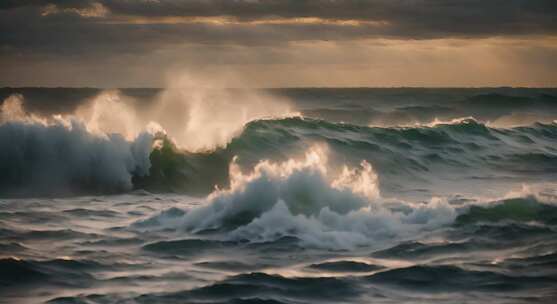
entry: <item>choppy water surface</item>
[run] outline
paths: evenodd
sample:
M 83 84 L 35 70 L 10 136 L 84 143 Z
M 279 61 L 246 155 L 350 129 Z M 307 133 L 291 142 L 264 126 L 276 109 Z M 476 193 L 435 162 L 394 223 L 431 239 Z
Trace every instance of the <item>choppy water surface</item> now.
M 405 234 L 392 227 L 393 231 L 377 232 L 377 241 L 371 237 L 364 242 L 343 247 L 343 239 L 367 234 L 365 229 L 383 229 L 374 225 L 388 220 L 374 215 L 352 214 L 350 221 L 358 221 L 358 216 L 370 217 L 351 227 L 337 227 L 315 214 L 321 226 L 311 227 L 312 222 L 300 221 L 309 226 L 274 227 L 277 231 L 286 230 L 264 240 L 258 239 L 256 230 L 243 237 L 232 237 L 229 229 L 198 232 L 184 231 L 179 223 L 188 211 L 199 206 L 199 200 L 182 196 L 137 193 L 129 195 L 50 199 L 2 200 L 1 263 L 2 301 L 8 303 L 34 303 L 46 301 L 53 303 L 172 303 L 271 302 L 291 303 L 320 302 L 367 302 L 476 301 L 480 299 L 502 302 L 549 301 L 556 296 L 557 272 L 556 237 L 557 207 L 542 204 L 533 197 L 509 199 L 493 207 L 477 207 L 464 212 L 453 221 L 432 229 L 422 230 L 426 220 L 414 220 Z M 296 217 L 270 219 L 267 225 L 292 225 Z M 163 225 L 170 222 L 177 223 L 168 228 Z
M 188 151 L 171 138 L 171 133 L 142 133 L 130 140 L 117 133 L 98 135 L 86 122 L 71 120 L 45 121 L 43 108 L 33 115 L 4 100 L 0 129 L 0 303 L 17 303 L 411 303 L 440 302 L 551 303 L 557 296 L 557 107 L 554 91 L 495 89 L 495 93 L 472 90 L 311 90 L 275 91 L 292 102 L 296 115 L 250 120 L 224 144 L 208 150 Z M 30 90 L 28 96 L 49 96 Z

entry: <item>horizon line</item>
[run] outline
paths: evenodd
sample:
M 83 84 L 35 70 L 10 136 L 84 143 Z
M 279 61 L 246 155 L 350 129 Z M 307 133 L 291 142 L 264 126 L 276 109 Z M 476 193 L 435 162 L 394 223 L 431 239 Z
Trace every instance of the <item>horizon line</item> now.
M 263 87 L 204 87 L 208 89 L 254 89 L 263 90 L 286 89 L 557 89 L 557 86 L 507 86 L 503 85 L 501 86 L 305 86 Z M 1 86 L 0 89 L 90 89 L 109 90 L 144 89 L 154 89 L 158 90 L 171 89 L 181 89 L 200 88 L 198 87 L 155 87 L 147 86 L 143 87 L 139 86 L 114 87 L 88 86 L 26 86 Z

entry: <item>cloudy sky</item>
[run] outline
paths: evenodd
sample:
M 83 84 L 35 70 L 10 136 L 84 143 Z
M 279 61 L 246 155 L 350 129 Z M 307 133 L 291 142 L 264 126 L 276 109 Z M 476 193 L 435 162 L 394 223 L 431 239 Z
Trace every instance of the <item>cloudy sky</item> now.
M 246 85 L 270 87 L 299 86 L 557 86 L 557 0 L 248 0 L 1 0 L 0 8 L 0 86 L 45 86 L 152 87 L 164 86 L 173 75 L 182 71 L 207 75 L 240 75 Z

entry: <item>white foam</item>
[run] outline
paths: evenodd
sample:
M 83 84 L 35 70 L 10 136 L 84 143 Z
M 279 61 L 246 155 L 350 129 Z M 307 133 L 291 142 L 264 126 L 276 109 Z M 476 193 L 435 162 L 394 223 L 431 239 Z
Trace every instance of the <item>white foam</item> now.
M 456 211 L 445 201 L 436 198 L 427 204 L 407 205 L 404 212 L 395 212 L 386 207 L 378 189 L 378 178 L 370 164 L 363 162 L 359 168 L 345 168 L 340 175 L 334 176 L 328 171 L 327 150 L 325 146 L 315 146 L 308 150 L 304 158 L 298 160 L 290 159 L 280 164 L 262 160 L 251 173 L 243 174 L 234 162 L 230 166 L 231 185 L 230 189 L 216 191 L 208 196 L 204 204 L 200 207 L 190 210 L 181 220 L 161 224 L 177 227 L 194 233 L 209 229 L 218 229 L 226 231 L 226 237 L 233 240 L 247 240 L 253 242 L 272 241 L 285 236 L 294 236 L 302 240 L 303 244 L 314 247 L 337 249 L 348 249 L 396 238 L 408 237 L 452 222 L 456 216 Z
M 70 193 L 74 190 L 122 191 L 132 189 L 132 175 L 147 175 L 150 167 L 149 156 L 154 136 L 148 133 L 140 133 L 130 142 L 119 134 L 102 134 L 92 133 L 82 121 L 71 117 L 53 117 L 46 119 L 27 114 L 22 108 L 22 96 L 12 96 L 5 101 L 0 112 L 1 121 L 0 126 L 0 164 L 2 168 L 0 187 L 5 192 L 16 192 L 28 195 L 35 193 Z

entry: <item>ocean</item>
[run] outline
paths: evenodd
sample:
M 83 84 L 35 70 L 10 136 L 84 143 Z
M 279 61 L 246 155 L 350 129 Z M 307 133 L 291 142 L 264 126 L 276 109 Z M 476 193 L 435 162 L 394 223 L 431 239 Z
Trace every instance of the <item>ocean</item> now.
M 0 96 L 0 303 L 480 303 L 552 303 L 557 297 L 557 89 L 491 88 L 337 88 L 243 89 L 187 88 L 174 89 L 2 88 Z

